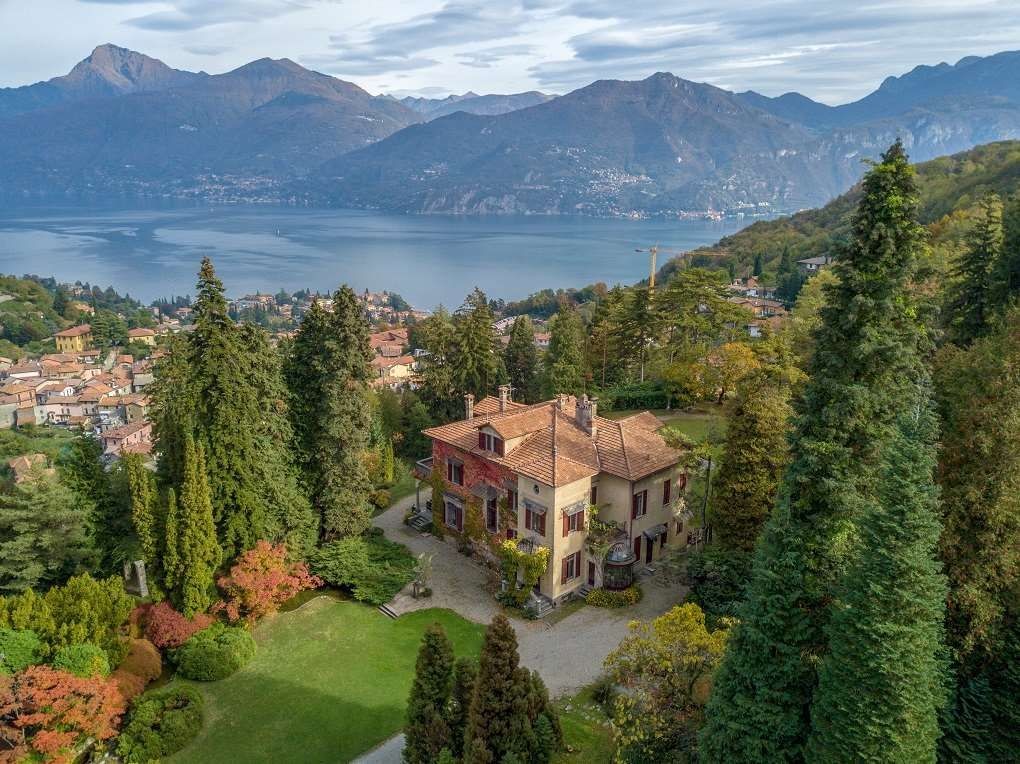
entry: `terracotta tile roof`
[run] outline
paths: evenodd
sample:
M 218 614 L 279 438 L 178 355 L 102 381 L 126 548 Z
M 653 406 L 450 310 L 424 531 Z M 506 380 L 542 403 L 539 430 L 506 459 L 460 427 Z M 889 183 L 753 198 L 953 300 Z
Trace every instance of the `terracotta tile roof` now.
M 102 433 L 103 439 L 122 439 L 140 431 L 152 427 L 149 421 L 138 421 L 111 429 Z
M 135 328 L 128 330 L 127 334 L 129 338 L 140 337 L 150 337 L 155 336 L 156 332 L 152 329 L 139 327 L 141 328 Z
M 79 326 L 75 326 L 65 330 L 56 333 L 54 336 L 64 338 L 70 338 L 85 335 L 91 333 L 91 326 L 88 324 L 84 324 Z
M 412 365 L 415 359 L 409 355 L 395 357 L 389 357 L 377 356 L 370 361 L 372 366 L 383 369 L 399 365 Z
M 594 438 L 576 420 L 576 398 L 566 397 L 561 410 L 554 400 L 528 406 L 511 402 L 509 411 L 499 412 L 499 399 L 487 397 L 475 405 L 473 419 L 458 421 L 425 430 L 426 435 L 503 465 L 515 472 L 554 486 L 563 485 L 604 472 L 630 480 L 637 480 L 671 466 L 679 460 L 680 452 L 669 447 L 657 432 L 662 423 L 649 411 L 617 421 L 595 416 L 596 434 Z M 487 425 L 506 440 L 522 438 L 521 442 L 501 457 L 478 449 L 478 429 Z

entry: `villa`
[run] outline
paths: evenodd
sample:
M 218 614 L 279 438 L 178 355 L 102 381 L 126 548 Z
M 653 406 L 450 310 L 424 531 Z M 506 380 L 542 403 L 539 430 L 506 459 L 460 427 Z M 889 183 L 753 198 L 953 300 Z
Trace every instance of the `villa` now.
M 498 398 L 487 397 L 476 404 L 468 394 L 464 419 L 423 431 L 433 442 L 433 457 L 418 463 L 417 477 L 432 484 L 434 526 L 441 523 L 443 533 L 462 539 L 474 533 L 492 547 L 508 539 L 516 540 L 519 548 L 528 551 L 540 546 L 549 549 L 549 565 L 534 589 L 535 598 L 551 606 L 595 586 L 626 588 L 640 568 L 651 565 L 672 545 L 686 545 L 688 527 L 682 497 L 687 481 L 681 452 L 668 446 L 658 431 L 662 423 L 649 411 L 614 421 L 597 415 L 597 400 L 562 395 L 553 400 L 531 405 L 512 402 L 508 386 L 501 386 Z M 608 545 L 604 566 L 587 544 L 592 527 L 597 527 Z

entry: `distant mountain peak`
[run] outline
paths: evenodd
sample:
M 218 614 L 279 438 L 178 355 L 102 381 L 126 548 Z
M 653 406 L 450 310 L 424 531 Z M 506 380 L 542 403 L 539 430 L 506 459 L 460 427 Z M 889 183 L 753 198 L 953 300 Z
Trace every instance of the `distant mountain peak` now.
M 94 94 L 104 94 L 102 90 L 107 89 L 113 93 L 127 93 L 139 90 L 157 89 L 193 78 L 198 75 L 173 69 L 157 59 L 107 42 L 95 48 L 88 57 L 79 62 L 67 75 L 53 79 L 50 83 L 98 91 Z

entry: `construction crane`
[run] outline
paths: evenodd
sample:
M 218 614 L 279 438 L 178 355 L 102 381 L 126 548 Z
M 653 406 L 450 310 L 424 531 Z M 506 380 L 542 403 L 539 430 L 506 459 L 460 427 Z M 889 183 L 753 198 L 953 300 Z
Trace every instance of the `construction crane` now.
M 637 253 L 648 253 L 650 259 L 649 282 L 649 292 L 654 295 L 657 258 L 658 254 L 670 255 L 674 256 L 681 260 L 694 254 L 691 250 L 663 249 L 656 244 L 647 249 L 637 248 L 633 251 Z M 730 254 L 726 251 L 710 252 L 699 251 L 697 256 L 714 257 L 724 257 Z

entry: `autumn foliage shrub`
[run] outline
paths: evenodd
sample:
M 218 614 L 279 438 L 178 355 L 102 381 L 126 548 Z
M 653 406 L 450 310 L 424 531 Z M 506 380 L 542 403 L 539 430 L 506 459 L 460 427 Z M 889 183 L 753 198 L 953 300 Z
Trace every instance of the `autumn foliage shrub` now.
M 176 610 L 167 602 L 162 602 L 150 607 L 145 618 L 145 636 L 159 649 L 173 649 L 181 646 L 193 635 L 211 625 L 214 619 L 209 614 L 198 614 L 190 620 Z
M 175 687 L 148 693 L 133 702 L 128 719 L 118 740 L 117 753 L 126 762 L 147 762 L 163 759 L 184 748 L 200 731 L 203 721 L 203 703 L 201 694 L 191 687 Z
M 225 595 L 225 600 L 213 606 L 214 612 L 224 611 L 232 623 L 244 618 L 253 623 L 262 617 L 277 610 L 281 604 L 303 590 L 322 586 L 322 581 L 309 573 L 307 566 L 302 562 L 288 562 L 286 545 L 280 544 L 275 545 L 260 540 L 257 545 L 240 556 L 228 575 L 220 578 L 217 583 Z
M 173 659 L 177 665 L 178 672 L 185 678 L 200 681 L 218 681 L 231 675 L 248 662 L 255 654 L 256 646 L 252 636 L 244 627 L 228 627 L 221 623 L 217 623 L 193 636 L 182 646 L 173 652 Z
M 101 743 L 114 737 L 126 704 L 113 681 L 100 677 L 83 678 L 48 666 L 30 666 L 17 676 L 0 676 L 0 739 L 7 750 L 0 749 L 6 760 L 18 761 L 26 757 L 61 764 L 74 760 L 74 747 L 89 737 Z

